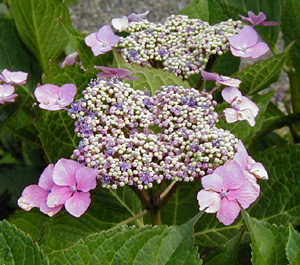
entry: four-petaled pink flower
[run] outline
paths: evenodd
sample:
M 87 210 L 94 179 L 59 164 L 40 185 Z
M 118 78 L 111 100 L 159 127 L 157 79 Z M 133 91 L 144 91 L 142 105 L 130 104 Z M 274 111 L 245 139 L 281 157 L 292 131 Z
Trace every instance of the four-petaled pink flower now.
M 50 208 L 47 204 L 47 200 L 48 196 L 51 192 L 52 189 L 55 185 L 52 178 L 54 168 L 54 164 L 49 164 L 42 173 L 39 180 L 38 185 L 32 185 L 28 186 L 23 190 L 22 195 L 19 199 L 18 202 L 19 207 L 26 211 L 30 210 L 34 207 L 40 208 L 40 211 L 50 216 L 51 217 L 60 211 L 63 206 L 63 204 L 58 205 Z
M 268 179 L 268 174 L 265 168 L 262 163 L 258 162 L 257 162 L 250 156 L 249 156 L 247 151 L 242 141 L 239 141 L 237 149 L 237 153 L 234 156 L 233 160 L 237 162 L 239 164 L 243 171 L 245 176 L 249 179 L 258 190 L 260 189 L 259 185 L 257 183 L 257 179 L 261 179 L 266 180 Z
M 67 65 L 73 65 L 75 63 L 78 56 L 78 52 L 74 52 L 65 57 L 64 61 L 60 64 L 60 67 L 63 68 Z
M 225 118 L 228 123 L 232 123 L 238 121 L 245 120 L 249 123 L 250 127 L 255 125 L 255 118 L 258 114 L 259 113 L 259 109 L 257 105 L 246 97 L 242 95 L 240 91 L 237 88 L 233 87 L 227 87 L 223 89 L 221 93 L 224 100 L 231 105 L 232 108 L 227 108 L 224 110 Z
M 27 73 L 20 71 L 12 72 L 6 69 L 4 69 L 0 74 L 0 79 L 4 82 L 11 85 L 21 85 L 25 84 L 28 76 L 28 73 Z
M 133 74 L 133 72 L 125 69 L 113 68 L 109 68 L 102 66 L 95 66 L 96 69 L 99 69 L 103 71 L 103 72 L 97 74 L 97 77 L 101 79 L 104 79 L 114 77 L 114 76 L 118 78 L 119 79 L 138 80 L 138 78 L 131 76 L 129 76 Z
M 107 52 L 111 50 L 113 46 L 115 46 L 118 42 L 120 38 L 119 36 L 115 35 L 110 26 L 108 25 L 103 25 L 105 26 L 101 27 L 97 33 L 92 33 L 89 35 L 85 37 L 85 42 L 87 46 L 91 47 L 92 51 L 93 52 L 95 56 L 106 53 Z
M 218 73 L 214 73 L 208 72 L 202 69 L 201 72 L 202 78 L 205 80 L 213 81 L 222 85 L 234 87 L 239 87 L 241 83 L 241 80 L 225 76 L 219 75 Z
M 250 17 L 247 17 L 240 15 L 243 21 L 248 22 L 252 24 L 253 24 L 253 26 L 259 25 L 260 26 L 274 26 L 279 25 L 279 23 L 272 21 L 265 21 L 266 17 L 266 16 L 263 12 L 259 12 L 259 13 L 256 17 L 252 11 L 248 11 L 248 16 Z
M 19 95 L 15 94 L 14 95 L 15 88 L 12 86 L 8 84 L 0 84 L 0 104 L 5 104 L 7 102 L 14 102 L 16 97 Z
M 39 107 L 47 110 L 54 111 L 63 109 L 72 102 L 76 94 L 76 86 L 73 84 L 66 84 L 60 87 L 52 84 L 45 84 L 35 89 L 34 94 L 38 102 L 40 102 Z
M 228 38 L 230 44 L 230 48 L 231 52 L 234 56 L 240 57 L 244 57 L 257 58 L 266 53 L 269 49 L 268 45 L 266 43 L 258 41 L 258 35 L 254 29 L 250 26 L 247 26 L 242 29 L 241 29 L 237 35 Z
M 53 173 L 53 180 L 56 185 L 52 187 L 51 193 L 48 195 L 47 202 L 48 207 L 55 207 L 64 204 L 67 211 L 72 215 L 76 217 L 79 217 L 86 211 L 90 204 L 91 200 L 89 191 L 95 188 L 97 184 L 96 178 L 100 171 L 91 168 L 85 167 L 75 161 L 61 158 L 55 165 Z
M 240 211 L 240 207 L 239 204 L 245 209 L 249 207 L 257 198 L 259 196 L 259 192 L 255 186 L 244 175 L 243 171 L 237 162 L 233 161 L 229 161 L 224 165 L 219 167 L 211 174 L 206 176 L 201 179 L 202 185 L 204 189 L 198 192 L 197 197 L 200 211 L 204 210 L 206 213 L 217 213 L 217 217 L 219 221 L 226 225 L 232 224 L 237 217 Z

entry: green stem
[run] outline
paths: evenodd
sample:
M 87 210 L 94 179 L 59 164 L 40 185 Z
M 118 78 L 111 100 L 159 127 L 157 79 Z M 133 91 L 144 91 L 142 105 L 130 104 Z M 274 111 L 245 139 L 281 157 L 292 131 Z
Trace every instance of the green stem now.
M 148 210 L 144 210 L 144 211 L 138 214 L 123 221 L 115 225 L 113 228 L 125 225 L 131 222 L 135 222 L 136 226 L 139 228 L 143 226 L 143 222 L 140 222 L 138 219 L 144 216 L 148 213 Z

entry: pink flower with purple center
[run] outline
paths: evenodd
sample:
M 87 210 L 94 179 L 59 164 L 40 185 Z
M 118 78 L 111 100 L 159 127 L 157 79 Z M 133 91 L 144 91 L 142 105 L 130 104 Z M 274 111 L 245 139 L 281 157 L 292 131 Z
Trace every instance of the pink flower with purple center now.
M 34 94 L 36 98 L 39 103 L 39 107 L 46 110 L 54 111 L 58 110 L 65 109 L 65 107 L 72 103 L 76 94 L 76 86 L 73 84 L 66 84 L 60 87 L 52 84 L 45 84 L 35 89 Z
M 52 207 L 47 206 L 47 199 L 52 190 L 55 185 L 53 181 L 53 176 L 54 164 L 49 164 L 42 173 L 39 180 L 38 185 L 31 185 L 27 187 L 23 190 L 22 195 L 19 199 L 18 202 L 19 207 L 26 211 L 30 211 L 34 207 L 40 208 L 40 211 L 50 216 L 51 217 L 55 215 L 55 214 L 59 212 L 63 205 L 62 204 Z
M 100 171 L 91 168 L 85 167 L 78 163 L 72 160 L 62 158 L 55 164 L 53 172 L 53 180 L 56 185 L 52 188 L 51 192 L 48 196 L 47 200 L 47 204 L 49 207 L 53 207 L 64 204 L 66 210 L 72 215 L 76 217 L 80 217 L 88 208 L 91 202 L 90 195 L 89 191 L 96 188 L 97 183 L 96 178 Z
M 4 82 L 11 85 L 21 85 L 25 84 L 28 76 L 28 73 L 27 73 L 20 71 L 12 72 L 6 69 L 4 69 L 0 74 L 0 79 Z
M 7 102 L 14 102 L 16 97 L 19 95 L 15 94 L 14 95 L 15 90 L 16 89 L 12 86 L 8 84 L 0 84 L 0 104 L 5 104 Z
M 101 27 L 97 33 L 92 33 L 89 35 L 85 37 L 85 42 L 87 46 L 91 47 L 92 51 L 93 52 L 95 56 L 102 54 L 104 54 L 109 51 L 119 42 L 120 38 L 119 36 L 115 35 L 110 26 L 108 25 L 103 25 L 105 26 Z
M 249 123 L 250 127 L 255 125 L 255 118 L 258 114 L 259 113 L 259 109 L 256 104 L 244 96 L 243 97 L 241 93 L 237 88 L 233 87 L 227 87 L 223 89 L 221 93 L 224 100 L 231 105 L 232 108 L 227 108 L 224 110 L 225 118 L 228 123 L 232 123 L 238 121 L 245 120 Z
M 259 192 L 249 179 L 245 177 L 242 169 L 238 163 L 234 161 L 229 161 L 224 165 L 219 167 L 211 174 L 206 176 L 201 179 L 202 185 L 204 189 L 198 192 L 197 197 L 200 211 L 204 211 L 208 213 L 217 213 L 217 219 L 221 222 L 226 225 L 232 224 L 239 214 L 240 210 L 239 203 L 246 210 L 257 198 L 259 196 Z
M 202 78 L 205 80 L 213 81 L 222 85 L 234 87 L 239 87 L 241 83 L 241 80 L 225 76 L 220 75 L 217 73 L 211 73 L 206 71 L 202 69 L 201 72 Z
M 266 43 L 258 41 L 258 35 L 254 29 L 250 26 L 247 26 L 242 29 L 241 29 L 237 35 L 228 38 L 230 44 L 230 48 L 231 52 L 234 56 L 240 57 L 244 57 L 257 58 L 266 53 L 269 49 L 268 45 Z
M 116 77 L 121 80 L 122 79 L 135 80 L 139 80 L 138 78 L 131 76 L 129 76 L 133 74 L 133 72 L 125 69 L 112 68 L 108 68 L 103 66 L 95 66 L 96 69 L 99 69 L 103 71 L 103 72 L 97 74 L 97 77 L 100 79 L 105 79 L 113 77 Z
M 279 23 L 272 21 L 264 21 L 266 20 L 266 16 L 263 12 L 259 12 L 259 14 L 257 15 L 253 15 L 255 14 L 251 11 L 248 11 L 248 16 L 250 17 L 247 17 L 240 15 L 243 21 L 251 23 L 254 26 L 258 25 L 263 26 L 274 26 L 279 25 Z

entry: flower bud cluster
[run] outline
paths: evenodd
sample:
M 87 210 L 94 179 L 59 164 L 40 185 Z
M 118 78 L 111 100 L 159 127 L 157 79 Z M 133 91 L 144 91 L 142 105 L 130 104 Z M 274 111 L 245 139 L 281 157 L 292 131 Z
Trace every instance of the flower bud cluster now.
M 121 38 L 117 46 L 121 51 L 122 56 L 126 61 L 149 66 L 160 66 L 186 79 L 193 74 L 199 74 L 201 69 L 204 69 L 209 59 L 213 55 L 221 55 L 229 50 L 229 43 L 228 38 L 237 34 L 244 25 L 241 21 L 234 21 L 231 19 L 211 26 L 207 23 L 199 19 L 190 19 L 186 16 L 182 15 L 171 15 L 163 24 L 159 23 L 158 24 L 152 23 L 145 19 L 137 22 L 130 22 L 127 30 L 130 34 L 126 37 Z
M 151 188 L 154 182 L 159 183 L 164 179 L 170 179 L 178 181 L 191 181 L 213 172 L 214 169 L 228 160 L 232 159 L 236 151 L 238 140 L 228 132 L 215 126 L 218 116 L 214 109 L 215 104 L 210 93 L 174 86 L 162 87 L 152 98 L 143 91 L 132 89 L 129 84 L 120 81 L 115 77 L 105 80 L 94 80 L 83 92 L 83 98 L 74 103 L 69 111 L 71 118 L 76 119 L 75 126 L 75 131 L 81 140 L 71 157 L 84 165 L 101 171 L 98 177 L 104 187 L 115 189 L 119 186 L 132 185 L 140 189 Z

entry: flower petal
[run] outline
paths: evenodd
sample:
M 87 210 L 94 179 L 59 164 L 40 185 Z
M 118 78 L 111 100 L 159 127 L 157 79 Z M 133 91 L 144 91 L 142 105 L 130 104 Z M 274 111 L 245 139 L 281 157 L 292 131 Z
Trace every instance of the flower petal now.
M 127 29 L 129 24 L 128 22 L 129 22 L 127 17 L 125 16 L 120 17 L 122 18 L 116 18 L 112 19 L 111 24 L 112 22 L 112 26 L 116 29 L 120 31 L 123 31 Z
M 40 209 L 41 212 L 48 215 L 50 217 L 54 216 L 56 214 L 60 211 L 63 206 L 64 205 L 60 205 L 55 207 L 48 207 L 46 202 L 45 202 L 41 204 Z
M 76 171 L 80 169 L 82 166 L 78 163 L 75 161 L 70 159 L 66 159 L 62 158 L 55 164 L 53 174 L 53 181 L 58 185 L 63 186 L 67 186 L 71 187 L 76 185 L 76 179 L 75 174 L 76 176 Z
M 80 217 L 88 208 L 91 202 L 90 195 L 90 193 L 88 192 L 75 192 L 73 196 L 66 201 L 65 205 L 65 209 L 72 215 L 76 217 Z
M 221 93 L 222 97 L 227 103 L 232 104 L 233 101 L 237 102 L 238 101 L 242 100 L 242 92 L 241 94 L 240 90 L 235 87 L 225 87 L 222 91 Z
M 251 58 L 257 58 L 263 55 L 267 52 L 269 51 L 269 47 L 266 43 L 262 42 L 257 42 L 256 44 L 248 49 L 248 50 L 246 51 L 251 53 Z
M 4 98 L 13 94 L 15 90 L 15 89 L 12 85 L 6 84 L 0 84 L 0 97 L 3 97 Z
M 238 113 L 235 109 L 231 108 L 228 108 L 224 109 L 225 118 L 227 123 L 233 123 L 237 121 L 238 121 Z
M 59 103 L 59 105 L 63 107 L 64 107 L 72 103 L 76 94 L 76 90 L 77 90 L 76 86 L 73 84 L 66 84 L 62 86 L 61 86 L 59 90 L 60 105 Z
M 77 190 L 79 190 L 85 192 L 90 191 L 90 190 L 95 188 L 97 184 L 96 178 L 100 171 L 87 167 L 83 167 L 76 171 L 76 175 L 75 175 L 77 182 Z
M 242 186 L 237 189 L 231 189 L 227 194 L 227 198 L 230 200 L 236 200 L 241 204 L 244 209 L 246 209 L 256 200 L 259 195 L 259 191 L 248 178 L 245 178 L 245 180 Z
M 215 192 L 211 191 L 202 190 L 198 192 L 197 197 L 198 202 L 199 206 L 199 210 L 201 211 L 205 210 L 205 212 L 210 213 L 214 213 L 218 211 L 220 207 L 220 204 L 221 198 L 219 194 Z
M 237 202 L 228 200 L 227 198 L 223 198 L 221 201 L 221 205 L 217 215 L 218 220 L 225 225 L 229 225 L 232 224 L 239 214 L 240 210 L 240 208 Z
M 232 37 L 228 37 L 228 39 L 230 43 L 230 45 L 237 49 L 243 49 L 248 48 L 253 46 L 257 43 L 258 39 L 258 35 L 254 29 L 250 26 L 245 26 L 244 28 L 240 30 L 238 34 Z
M 250 173 L 252 173 L 256 178 L 265 180 L 269 179 L 268 174 L 265 168 L 262 163 L 258 162 L 256 162 L 251 168 Z
M 246 109 L 238 111 L 238 120 L 246 120 L 251 127 L 255 126 L 255 118 L 252 111 L 249 109 Z
M 218 174 L 222 173 L 216 169 L 213 174 L 209 175 L 206 176 L 201 179 L 202 186 L 207 190 L 212 190 L 216 192 L 220 192 L 222 191 L 223 183 L 223 178 Z
M 47 206 L 50 207 L 55 207 L 65 203 L 67 199 L 69 199 L 72 195 L 73 191 L 69 188 L 71 187 L 63 186 L 58 186 L 56 185 L 52 187 L 52 189 L 47 198 Z
M 202 69 L 201 72 L 202 78 L 205 80 L 214 81 L 218 81 L 220 77 L 219 74 L 215 73 L 211 73 L 206 71 Z
M 248 157 L 249 157 L 248 153 L 242 141 L 240 140 L 239 140 L 237 149 L 237 153 L 234 156 L 233 160 L 235 161 L 241 166 L 242 170 L 247 170 L 248 161 Z
M 56 184 L 53 181 L 53 174 L 54 166 L 53 164 L 49 164 L 44 170 L 41 175 L 39 179 L 38 185 L 44 189 L 45 190 L 47 190 L 51 191 L 51 188 Z
M 47 200 L 48 192 L 39 186 L 37 185 L 31 185 L 29 186 L 28 186 L 23 190 L 22 195 L 19 199 L 18 202 L 19 207 L 27 211 L 31 210 L 34 207 L 38 207 Z
M 51 84 L 46 84 L 41 86 L 40 86 L 35 89 L 34 94 L 38 102 L 45 104 L 47 103 L 48 104 L 52 101 L 53 103 L 53 99 L 51 98 L 58 98 L 58 95 L 59 87 L 55 85 Z
M 236 189 L 240 188 L 243 184 L 245 179 L 242 168 L 240 166 L 236 161 L 228 161 L 222 166 L 219 167 L 214 171 L 218 174 L 223 178 L 223 188 L 226 192 L 226 190 Z

